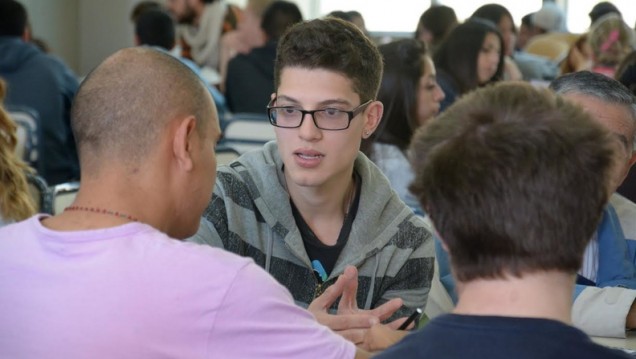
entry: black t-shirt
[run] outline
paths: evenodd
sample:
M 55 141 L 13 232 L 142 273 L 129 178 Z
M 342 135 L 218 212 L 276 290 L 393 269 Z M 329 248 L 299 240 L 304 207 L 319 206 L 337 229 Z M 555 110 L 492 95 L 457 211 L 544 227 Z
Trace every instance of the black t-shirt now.
M 320 241 L 305 221 L 290 197 L 290 201 L 293 215 L 302 237 L 306 251 L 311 261 L 316 275 L 320 282 L 324 282 L 332 271 L 338 258 L 348 239 L 353 222 L 356 216 L 359 204 L 362 182 L 361 178 L 358 174 L 354 172 L 356 186 L 354 199 L 351 204 L 348 212 L 345 216 L 336 244 L 332 246 L 326 245 Z

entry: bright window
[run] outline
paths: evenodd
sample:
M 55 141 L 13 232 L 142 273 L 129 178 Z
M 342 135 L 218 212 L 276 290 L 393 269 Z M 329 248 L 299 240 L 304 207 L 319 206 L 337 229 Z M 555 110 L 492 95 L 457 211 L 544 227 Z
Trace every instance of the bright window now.
M 384 1 L 370 0 L 319 0 L 319 14 L 316 16 L 323 16 L 334 10 L 339 10 L 346 11 L 355 10 L 361 13 L 365 21 L 367 29 L 372 32 L 411 32 L 415 31 L 420 16 L 430 5 L 430 1 L 398 0 L 393 0 L 389 3 Z
M 507 8 L 512 15 L 517 28 L 521 23 L 521 18 L 527 14 L 534 12 L 540 9 L 542 5 L 542 0 L 530 0 L 518 1 L 520 0 L 502 1 L 474 0 L 469 1 L 463 0 L 442 0 L 437 2 L 439 3 L 448 6 L 454 9 L 459 20 L 462 21 L 471 16 L 473 12 L 483 5 L 491 3 L 497 3 L 502 5 Z
M 568 1 L 567 20 L 568 31 L 575 33 L 582 33 L 588 30 L 590 23 L 589 13 L 596 4 L 601 1 L 595 0 L 577 0 L 575 1 Z M 612 0 L 611 2 L 621 11 L 623 18 L 628 25 L 633 28 L 636 21 L 636 12 L 632 11 L 634 4 L 634 0 Z

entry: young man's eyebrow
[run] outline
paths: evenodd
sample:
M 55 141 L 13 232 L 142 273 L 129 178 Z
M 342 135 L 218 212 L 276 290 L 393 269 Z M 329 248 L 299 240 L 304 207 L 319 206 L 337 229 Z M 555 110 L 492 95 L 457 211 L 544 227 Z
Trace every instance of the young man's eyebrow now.
M 318 106 L 322 107 L 330 105 L 351 105 L 351 102 L 347 100 L 343 99 L 339 99 L 335 98 L 337 99 L 330 99 L 322 101 L 318 103 Z M 281 95 L 276 97 L 277 101 L 277 102 L 282 100 L 283 101 L 288 102 L 294 105 L 299 104 L 299 101 L 291 97 L 285 95 Z

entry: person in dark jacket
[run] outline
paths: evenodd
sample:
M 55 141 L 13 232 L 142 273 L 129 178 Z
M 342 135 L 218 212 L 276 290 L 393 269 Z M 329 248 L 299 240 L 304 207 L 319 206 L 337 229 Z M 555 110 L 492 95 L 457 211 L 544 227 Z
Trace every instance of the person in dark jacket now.
M 70 106 L 78 87 L 78 81 L 70 69 L 56 57 L 44 53 L 28 41 L 30 36 L 27 25 L 27 13 L 23 5 L 13 0 L 2 0 L 0 4 L 0 62 L 0 76 L 7 81 L 7 96 L 4 102 L 8 108 L 17 107 L 27 107 L 37 112 L 39 118 L 38 159 L 35 165 L 37 172 L 51 185 L 73 180 L 79 179 L 79 163 L 73 135 L 70 126 Z
M 272 2 L 265 12 L 261 26 L 267 37 L 265 46 L 254 49 L 247 54 L 239 54 L 231 60 L 228 66 L 228 72 L 226 82 L 226 101 L 231 112 L 238 113 L 264 113 L 267 105 L 274 90 L 274 64 L 278 40 L 288 27 L 303 20 L 301 13 L 296 4 L 283 0 Z

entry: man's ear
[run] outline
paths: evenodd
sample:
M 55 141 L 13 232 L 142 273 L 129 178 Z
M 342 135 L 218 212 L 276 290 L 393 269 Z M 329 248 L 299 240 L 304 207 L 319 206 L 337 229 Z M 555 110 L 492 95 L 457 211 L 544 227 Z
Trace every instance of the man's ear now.
M 173 153 L 177 166 L 189 172 L 193 168 L 192 151 L 194 145 L 195 137 L 198 136 L 196 129 L 196 118 L 193 116 L 189 116 L 179 120 L 173 133 L 173 137 L 172 141 L 173 145 Z
M 32 36 L 30 26 L 26 26 L 24 29 L 22 36 L 22 40 L 25 42 L 31 42 Z
M 373 133 L 380 123 L 382 117 L 383 111 L 383 106 L 382 102 L 378 101 L 374 101 L 369 104 L 364 112 L 365 116 L 365 124 L 363 130 L 363 138 L 367 138 Z
M 636 151 L 632 151 L 632 153 L 630 159 L 628 161 L 629 164 L 628 168 L 631 168 L 636 162 Z M 628 170 L 629 172 L 629 169 Z

